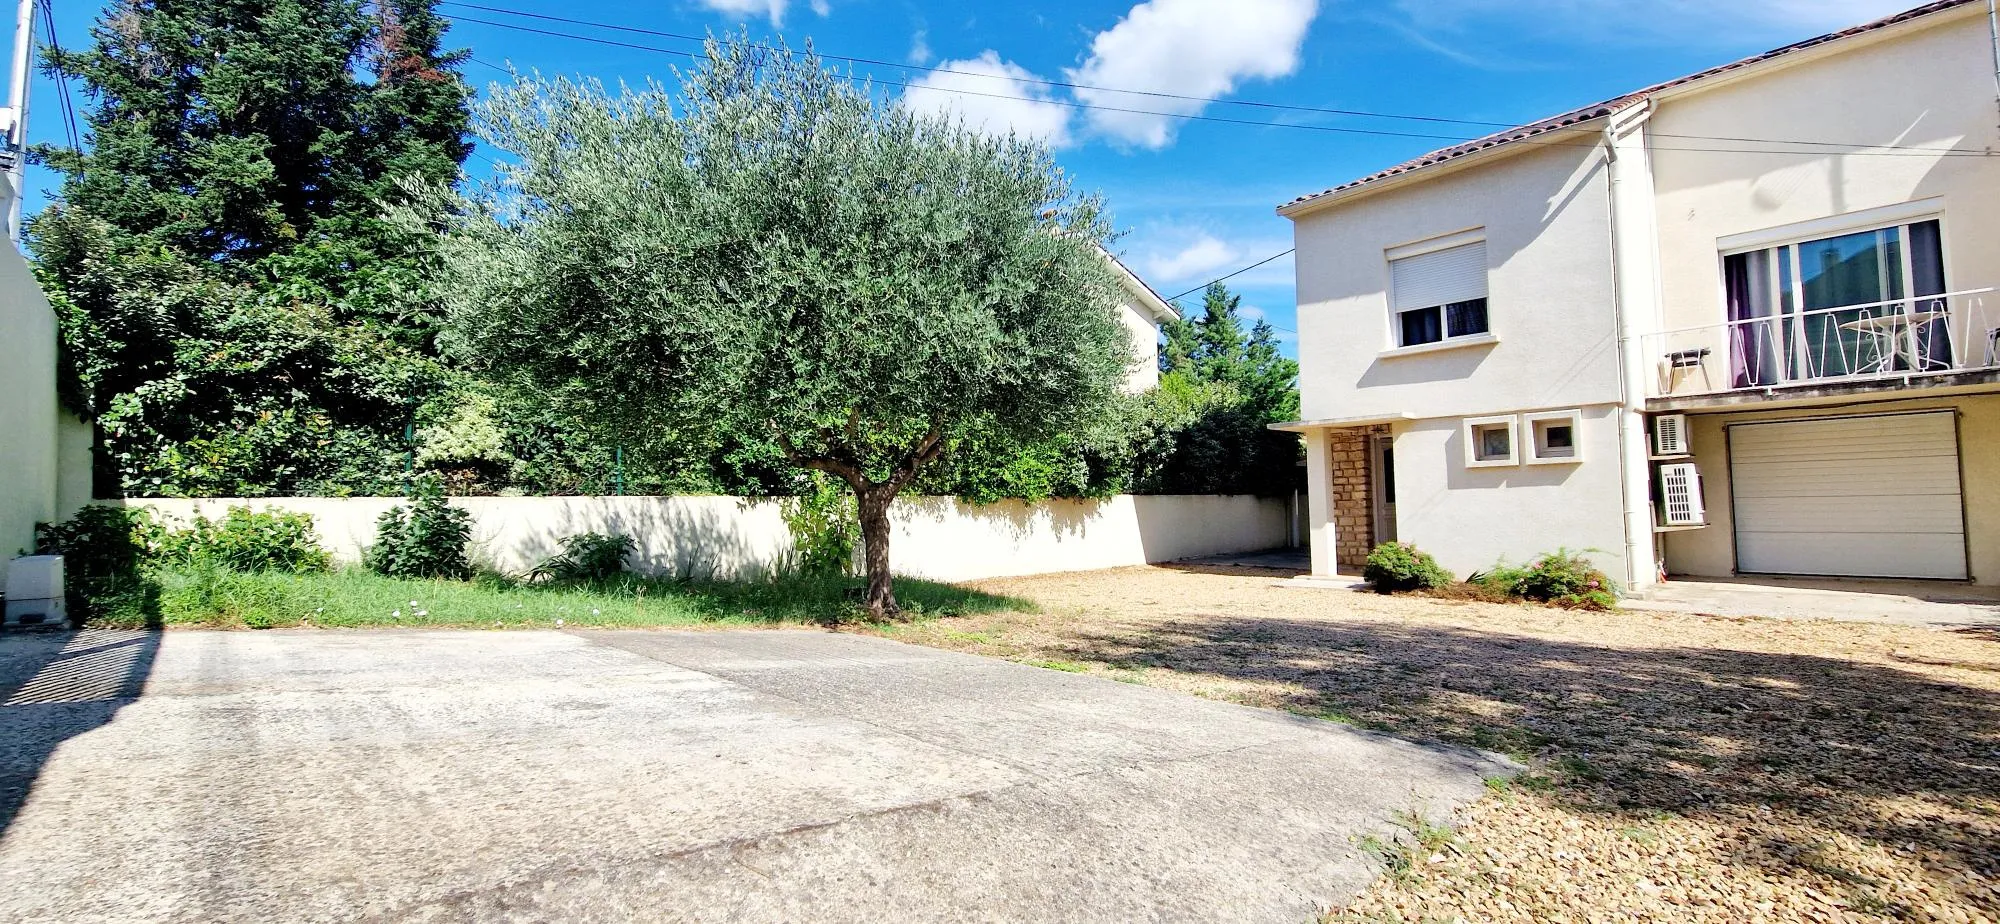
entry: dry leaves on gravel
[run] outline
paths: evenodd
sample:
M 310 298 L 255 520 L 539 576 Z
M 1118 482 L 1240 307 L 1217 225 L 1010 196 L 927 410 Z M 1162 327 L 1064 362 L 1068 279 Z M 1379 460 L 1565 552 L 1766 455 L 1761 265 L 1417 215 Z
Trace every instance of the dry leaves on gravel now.
M 1480 746 L 1526 759 L 1534 770 L 1469 810 L 1451 842 L 1328 917 L 1334 921 L 1878 921 L 2000 922 L 2000 636 L 1843 622 L 1736 619 L 1630 612 L 1600 614 L 1279 588 L 1265 574 L 1147 568 L 984 582 L 979 589 L 1030 597 L 1044 610 L 935 621 L 894 631 L 903 640 L 1019 659 L 1069 663 L 1119 678 L 1356 724 L 1407 737 Z

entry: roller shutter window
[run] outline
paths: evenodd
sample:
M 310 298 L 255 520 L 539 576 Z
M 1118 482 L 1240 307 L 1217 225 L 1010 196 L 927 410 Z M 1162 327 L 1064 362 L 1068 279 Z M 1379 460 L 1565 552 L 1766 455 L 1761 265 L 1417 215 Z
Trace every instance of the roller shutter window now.
M 1487 333 L 1487 260 L 1484 240 L 1390 260 L 1392 297 L 1399 346 L 1412 346 Z

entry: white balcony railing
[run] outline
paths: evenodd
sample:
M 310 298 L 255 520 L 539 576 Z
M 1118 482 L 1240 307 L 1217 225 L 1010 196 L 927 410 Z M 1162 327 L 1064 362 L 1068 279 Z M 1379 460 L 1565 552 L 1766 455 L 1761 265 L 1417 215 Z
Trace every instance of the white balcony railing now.
M 1674 397 L 1857 381 L 1909 379 L 2000 367 L 2000 310 L 1986 304 L 1991 287 L 1741 320 L 1656 333 L 1642 337 L 1643 356 L 1657 367 L 1648 388 L 1651 397 Z

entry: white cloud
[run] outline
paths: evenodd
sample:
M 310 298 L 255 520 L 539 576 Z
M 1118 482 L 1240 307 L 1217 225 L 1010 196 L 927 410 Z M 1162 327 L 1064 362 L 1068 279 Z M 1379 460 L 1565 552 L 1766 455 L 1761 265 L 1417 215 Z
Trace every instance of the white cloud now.
M 1497 25 L 1547 36 L 1616 41 L 1741 41 L 1748 32 L 1760 40 L 1795 40 L 1856 25 L 1899 12 L 1913 5 L 1910 0 L 1685 0 L 1398 0 L 1397 8 L 1418 29 L 1443 29 L 1473 34 L 1488 34 L 1487 27 Z
M 698 0 L 701 6 L 733 17 L 744 18 L 766 15 L 774 26 L 780 26 L 791 0 Z M 829 0 L 808 0 L 807 7 L 822 18 L 830 14 Z
M 1239 251 L 1214 236 L 1204 233 L 1179 250 L 1153 253 L 1139 259 L 1148 279 L 1160 283 L 1169 284 L 1204 279 L 1216 271 L 1228 267 L 1240 257 Z
M 909 63 L 917 65 L 927 65 L 933 58 L 933 53 L 928 43 L 926 30 L 918 29 L 913 35 L 911 47 L 907 57 Z
M 1055 101 L 1046 87 L 1030 82 L 1039 78 L 1015 63 L 1003 61 L 995 51 L 987 50 L 975 59 L 941 62 L 940 69 L 913 81 L 902 97 L 903 105 L 915 111 L 958 116 L 972 129 L 999 136 L 1011 131 L 1020 136 L 1040 140 L 1055 148 L 1069 144 L 1071 108 Z
M 1318 10 L 1318 0 L 1149 0 L 1134 7 L 1118 24 L 1096 36 L 1083 66 L 1066 71 L 1072 82 L 1097 87 L 1156 91 L 1200 98 L 1183 100 L 1083 88 L 1074 92 L 1080 101 L 1094 105 L 1183 114 L 1199 114 L 1208 101 L 1233 91 L 1241 80 L 1285 77 L 1298 69 L 1300 45 Z M 1097 110 L 1087 114 L 1092 127 L 1115 139 L 1152 148 L 1164 147 L 1172 141 L 1178 120 L 1167 116 Z

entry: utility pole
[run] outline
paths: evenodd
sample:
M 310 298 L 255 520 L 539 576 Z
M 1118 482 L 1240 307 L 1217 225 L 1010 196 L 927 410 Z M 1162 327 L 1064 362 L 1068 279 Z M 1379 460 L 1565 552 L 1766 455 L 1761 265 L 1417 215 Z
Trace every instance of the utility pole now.
M 26 133 L 34 24 L 35 0 L 17 0 L 18 6 L 7 110 L 0 112 L 0 121 L 4 121 L 5 135 L 4 165 L 7 176 L 6 205 L 7 233 L 14 244 L 19 247 L 27 137 Z

